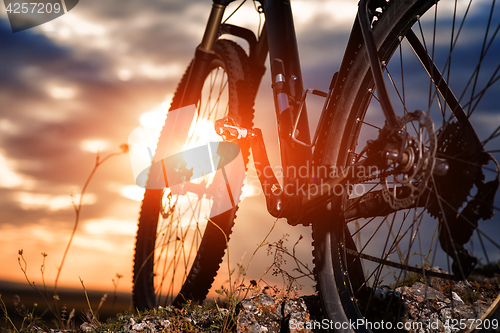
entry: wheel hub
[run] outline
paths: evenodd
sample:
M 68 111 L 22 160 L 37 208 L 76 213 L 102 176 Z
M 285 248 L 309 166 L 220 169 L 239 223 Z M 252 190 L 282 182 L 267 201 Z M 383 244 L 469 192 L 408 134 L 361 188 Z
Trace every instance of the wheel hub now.
M 430 117 L 421 111 L 417 111 L 407 114 L 401 120 L 402 130 L 407 133 L 410 128 L 416 132 L 413 136 L 408 135 L 405 141 L 402 156 L 393 166 L 393 173 L 389 176 L 382 178 L 382 194 L 385 201 L 394 209 L 402 209 L 410 207 L 423 194 L 426 189 L 428 181 L 433 173 L 437 139 L 434 130 L 434 125 Z

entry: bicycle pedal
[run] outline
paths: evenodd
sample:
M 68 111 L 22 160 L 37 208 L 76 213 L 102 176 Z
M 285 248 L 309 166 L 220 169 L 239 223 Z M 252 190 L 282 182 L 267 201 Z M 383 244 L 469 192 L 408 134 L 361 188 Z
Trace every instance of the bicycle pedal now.
M 228 117 L 224 117 L 224 118 L 216 120 L 214 124 L 214 127 L 217 134 L 222 137 L 224 141 L 234 141 L 234 140 L 247 138 L 250 134 L 251 130 L 238 126 L 232 118 Z

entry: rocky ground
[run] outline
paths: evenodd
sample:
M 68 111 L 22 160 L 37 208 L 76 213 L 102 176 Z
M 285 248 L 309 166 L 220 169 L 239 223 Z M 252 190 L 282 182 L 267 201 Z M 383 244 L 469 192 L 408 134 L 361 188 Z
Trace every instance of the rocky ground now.
M 440 291 L 430 286 L 427 286 L 420 282 L 416 282 L 410 287 L 402 287 L 395 289 L 402 294 L 401 300 L 404 310 L 403 315 L 398 319 L 402 329 L 395 327 L 396 323 L 385 323 L 380 319 L 373 319 L 371 323 L 373 329 L 380 332 L 392 331 L 397 332 L 462 332 L 479 322 L 472 319 L 480 317 L 491 305 L 492 301 L 477 300 L 470 302 L 464 302 L 457 292 L 452 291 L 450 296 L 446 295 L 444 290 Z M 319 331 L 326 328 L 335 327 L 340 324 L 322 320 L 317 318 L 317 309 L 312 309 L 310 304 L 314 304 L 314 297 L 285 300 L 276 299 L 264 294 L 243 300 L 242 309 L 239 313 L 237 321 L 237 332 L 249 332 L 253 333 L 266 332 L 289 332 L 294 333 Z M 460 282 L 456 287 L 461 294 L 466 295 L 470 292 L 483 292 L 471 290 L 472 286 Z M 497 317 L 495 327 L 499 323 Z
M 480 332 L 500 332 L 500 311 L 497 311 L 496 316 L 483 321 L 475 319 L 481 317 L 490 307 L 499 293 L 500 276 L 498 274 L 491 278 L 476 276 L 468 282 L 453 282 L 431 277 L 429 285 L 417 281 L 410 286 L 402 286 L 392 290 L 387 290 L 384 300 L 372 303 L 372 307 L 380 307 L 375 309 L 371 321 L 372 329 L 381 332 L 391 331 L 396 332 L 464 332 L 476 325 L 482 325 Z M 266 295 L 259 295 L 242 301 L 242 309 L 239 313 L 237 323 L 237 332 L 313 332 L 315 327 L 320 329 L 341 324 L 322 321 L 317 308 L 317 299 L 313 296 L 289 300 L 278 300 Z M 393 308 L 402 309 L 401 313 L 396 320 L 382 322 L 388 317 L 395 318 L 388 306 L 389 294 L 399 294 L 396 302 L 392 297 Z M 439 268 L 432 269 L 444 273 Z M 401 328 L 395 327 L 398 321 Z M 498 329 L 485 330 L 494 327 Z M 376 311 L 382 309 L 382 313 Z
M 211 307 L 192 306 L 181 310 L 169 307 L 157 309 L 146 314 L 138 315 L 121 314 L 111 323 L 85 323 L 76 331 L 83 332 L 126 332 L 130 333 L 163 332 L 232 332 L 269 333 L 288 332 L 292 333 L 321 331 L 325 328 L 340 324 L 321 320 L 318 297 L 314 296 L 306 296 L 294 299 L 278 298 L 262 293 L 245 299 L 235 307 L 227 309 L 216 304 Z M 377 306 L 384 309 L 382 315 L 376 311 L 371 323 L 373 330 L 381 332 L 462 332 L 481 321 L 471 319 L 480 317 L 490 306 L 499 292 L 500 276 L 477 279 L 470 282 L 455 282 L 445 281 L 435 278 L 431 279 L 429 286 L 418 281 L 410 286 L 402 286 L 390 291 L 391 294 L 400 293 L 397 303 L 399 308 L 404 310 L 397 320 L 403 326 L 396 330 L 395 321 L 380 326 L 389 311 L 383 306 L 387 299 Z M 496 321 L 484 322 L 483 326 L 500 326 L 500 319 L 497 315 Z M 41 333 L 45 330 L 33 326 L 29 332 Z M 76 332 L 51 330 L 50 333 L 69 332 Z M 498 328 L 489 332 L 500 332 Z

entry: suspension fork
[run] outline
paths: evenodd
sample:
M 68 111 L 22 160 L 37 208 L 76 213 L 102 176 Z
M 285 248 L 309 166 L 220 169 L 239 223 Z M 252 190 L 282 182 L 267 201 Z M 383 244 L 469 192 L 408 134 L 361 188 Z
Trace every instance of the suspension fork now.
M 187 105 L 194 104 L 198 101 L 199 97 L 196 92 L 201 90 L 204 81 L 202 75 L 193 75 L 193 73 L 205 73 L 208 69 L 210 62 L 214 59 L 215 55 L 214 49 L 217 39 L 224 34 L 229 34 L 243 39 L 248 42 L 250 51 L 249 55 L 253 70 L 251 79 L 255 87 L 252 92 L 254 96 L 249 96 L 253 100 L 265 70 L 264 63 L 266 59 L 268 51 L 268 46 L 267 31 L 264 23 L 263 32 L 258 41 L 252 31 L 248 29 L 224 23 L 222 21 L 227 6 L 236 0 L 213 0 L 211 11 L 209 16 L 201 42 L 196 49 L 194 59 L 189 73 L 187 73 L 189 83 L 185 86 L 191 88 L 182 92 L 181 105 Z
M 196 93 L 200 91 L 204 82 L 204 76 L 198 74 L 207 72 L 210 63 L 215 56 L 214 47 L 219 36 L 223 15 L 228 4 L 235 0 L 214 0 L 212 6 L 203 37 L 201 42 L 196 49 L 194 59 L 189 72 L 185 75 L 188 75 L 187 84 L 185 85 L 186 89 L 182 92 L 181 105 L 185 105 L 196 104 L 200 96 Z

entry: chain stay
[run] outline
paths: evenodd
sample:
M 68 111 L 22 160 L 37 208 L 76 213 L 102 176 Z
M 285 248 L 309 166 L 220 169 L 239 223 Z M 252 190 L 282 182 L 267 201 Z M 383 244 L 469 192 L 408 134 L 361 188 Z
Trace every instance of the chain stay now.
M 363 259 L 378 263 L 379 264 L 396 268 L 416 273 L 422 274 L 426 276 L 435 277 L 450 280 L 455 280 L 455 281 L 459 280 L 457 277 L 451 274 L 437 272 L 427 269 L 423 269 L 416 267 L 406 265 L 399 263 L 376 257 L 350 249 L 345 247 L 345 245 L 341 245 L 344 251 L 349 254 Z

